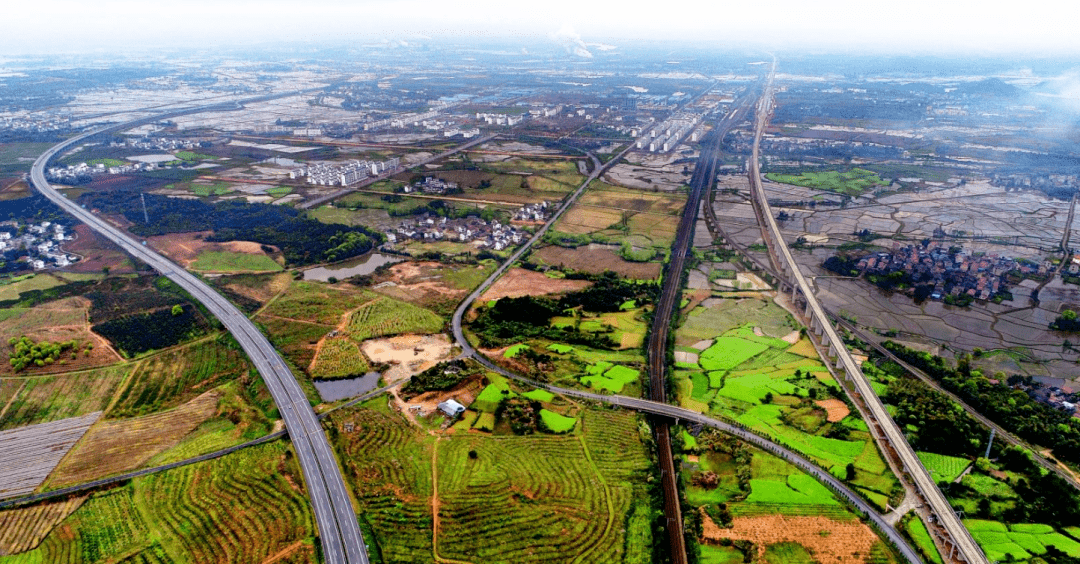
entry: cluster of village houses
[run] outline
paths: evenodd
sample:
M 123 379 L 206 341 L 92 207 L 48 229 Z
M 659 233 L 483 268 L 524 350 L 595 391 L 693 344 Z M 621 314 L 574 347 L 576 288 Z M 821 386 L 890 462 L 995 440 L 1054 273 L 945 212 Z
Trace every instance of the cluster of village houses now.
M 528 240 L 529 234 L 515 226 L 502 224 L 497 220 L 488 221 L 474 216 L 455 218 L 439 217 L 426 213 L 416 218 L 403 221 L 400 226 L 385 233 L 388 242 L 391 246 L 411 240 L 430 241 L 477 242 L 478 247 L 499 251 Z M 513 220 L 518 221 L 537 222 L 546 221 L 555 207 L 546 201 L 538 203 L 527 204 L 515 211 Z
M 17 221 L 0 222 L 0 226 L 8 229 L 0 230 L 0 253 L 6 254 L 10 251 L 16 251 L 22 249 L 27 251 L 27 260 L 35 270 L 39 270 L 50 267 L 65 267 L 78 260 L 78 256 L 65 253 L 60 247 L 61 242 L 74 239 L 71 234 L 67 233 L 64 226 L 47 221 L 36 224 L 28 224 L 24 230 Z
M 109 167 L 102 163 L 91 165 L 84 162 L 64 167 L 51 167 L 46 170 L 46 178 L 51 181 L 62 183 L 70 183 L 79 179 L 104 174 L 126 174 L 141 171 L 148 171 L 158 169 L 157 165 L 153 163 L 133 163 Z
M 858 268 L 869 274 L 887 275 L 896 272 L 905 272 L 918 282 L 933 282 L 935 286 L 930 298 L 939 299 L 948 294 L 957 295 L 966 294 L 975 298 L 985 300 L 998 293 L 1007 290 L 1004 276 L 1014 271 L 1023 276 L 1043 276 L 1053 271 L 1053 266 L 1047 262 L 1038 263 L 1021 261 L 993 253 L 975 256 L 962 252 L 950 252 L 949 248 L 935 242 L 925 247 L 921 245 L 902 246 L 895 242 L 892 251 L 874 253 L 862 258 L 858 263 Z
M 437 217 L 426 213 L 414 219 L 403 221 L 398 228 L 386 232 L 387 242 L 392 245 L 412 240 L 427 241 L 476 242 L 478 247 L 500 251 L 514 245 L 519 244 L 528 238 L 528 234 L 514 226 L 501 224 L 498 220 L 487 221 L 475 216 L 454 219 L 443 217 Z

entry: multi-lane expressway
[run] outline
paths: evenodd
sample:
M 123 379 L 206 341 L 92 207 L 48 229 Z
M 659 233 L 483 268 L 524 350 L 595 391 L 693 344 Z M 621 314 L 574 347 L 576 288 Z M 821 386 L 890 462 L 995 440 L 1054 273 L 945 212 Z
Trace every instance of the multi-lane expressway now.
M 368 558 L 354 509 L 333 450 L 306 396 L 290 370 L 272 346 L 251 321 L 227 300 L 198 278 L 60 194 L 45 180 L 44 171 L 49 160 L 66 149 L 93 136 L 179 115 L 224 108 L 216 105 L 171 112 L 98 129 L 67 140 L 51 148 L 36 160 L 31 171 L 32 183 L 43 195 L 133 256 L 145 262 L 184 289 L 216 316 L 237 340 L 261 374 L 281 415 L 296 452 L 311 500 L 324 556 L 327 562 L 367 564 Z M 229 104 L 229 108 L 240 106 Z

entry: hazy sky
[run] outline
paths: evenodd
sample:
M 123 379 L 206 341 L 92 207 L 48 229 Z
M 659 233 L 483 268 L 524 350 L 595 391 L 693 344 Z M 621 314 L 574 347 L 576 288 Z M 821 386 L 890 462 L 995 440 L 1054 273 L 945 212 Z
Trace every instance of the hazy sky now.
M 989 1 L 909 0 L 885 2 L 878 0 L 790 0 L 729 2 L 722 0 L 671 2 L 552 0 L 537 1 L 507 0 L 441 1 L 249 0 L 20 0 L 7 5 L 0 20 L 0 54 L 20 54 L 115 50 L 133 54 L 150 46 L 208 46 L 269 40 L 362 43 L 389 37 L 520 37 L 532 40 L 579 34 L 585 42 L 607 39 L 683 39 L 757 48 L 805 46 L 841 51 L 955 52 L 978 53 L 1029 52 L 1051 55 L 1080 55 L 1080 5 L 1066 0 Z

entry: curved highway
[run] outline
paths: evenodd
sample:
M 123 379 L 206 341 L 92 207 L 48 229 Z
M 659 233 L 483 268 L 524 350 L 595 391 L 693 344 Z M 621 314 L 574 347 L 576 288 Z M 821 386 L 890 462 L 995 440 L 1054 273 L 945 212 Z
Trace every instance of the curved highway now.
M 782 236 L 762 186 L 759 165 L 759 146 L 764 127 L 772 108 L 772 79 L 775 74 L 776 63 L 774 59 L 768 82 L 758 107 L 753 150 L 749 170 L 752 194 L 766 228 L 766 239 L 772 256 L 778 258 L 778 269 L 791 271 L 788 275 L 807 303 L 807 307 L 824 332 L 826 340 L 836 352 L 840 364 L 862 398 L 874 420 L 880 428 L 921 495 L 937 518 L 961 558 L 969 564 L 990 564 L 986 556 L 954 512 L 952 507 L 924 467 L 902 433 L 885 408 L 843 343 L 799 268 Z
M 94 130 L 67 140 L 52 147 L 36 160 L 31 171 L 32 185 L 46 197 L 133 256 L 143 261 L 184 289 L 216 316 L 240 344 L 262 376 L 281 415 L 297 454 L 311 500 L 324 556 L 327 562 L 367 564 L 368 558 L 354 510 L 333 450 L 304 393 L 292 373 L 272 346 L 251 321 L 227 300 L 199 279 L 60 194 L 45 179 L 44 170 L 49 160 L 66 149 L 93 136 L 175 116 L 217 109 L 239 107 L 238 103 L 194 108 L 162 114 Z

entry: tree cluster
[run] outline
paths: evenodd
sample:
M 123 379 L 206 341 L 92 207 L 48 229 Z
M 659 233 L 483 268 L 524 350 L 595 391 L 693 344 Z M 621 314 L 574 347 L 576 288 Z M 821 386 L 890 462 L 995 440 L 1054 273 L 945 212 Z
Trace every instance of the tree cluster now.
M 19 338 L 12 337 L 9 341 L 12 351 L 9 361 L 14 371 L 18 372 L 33 364 L 40 367 L 52 364 L 60 359 L 62 353 L 73 349 L 73 356 L 77 356 L 79 343 L 74 340 L 54 343 L 45 341 L 35 342 L 26 335 Z
M 407 397 L 412 397 L 428 391 L 443 391 L 451 389 L 472 374 L 465 370 L 466 364 L 458 359 L 447 362 L 442 362 L 414 376 L 402 386 L 402 392 Z
M 1037 401 L 1022 390 L 1014 389 L 1003 383 L 993 384 L 977 370 L 971 370 L 969 358 L 963 357 L 954 369 L 943 358 L 911 349 L 887 340 L 884 347 L 903 360 L 919 368 L 936 380 L 947 390 L 955 394 L 979 412 L 1011 432 L 1030 442 L 1053 449 L 1055 456 L 1060 459 L 1072 462 L 1080 462 L 1080 422 L 1068 413 Z

